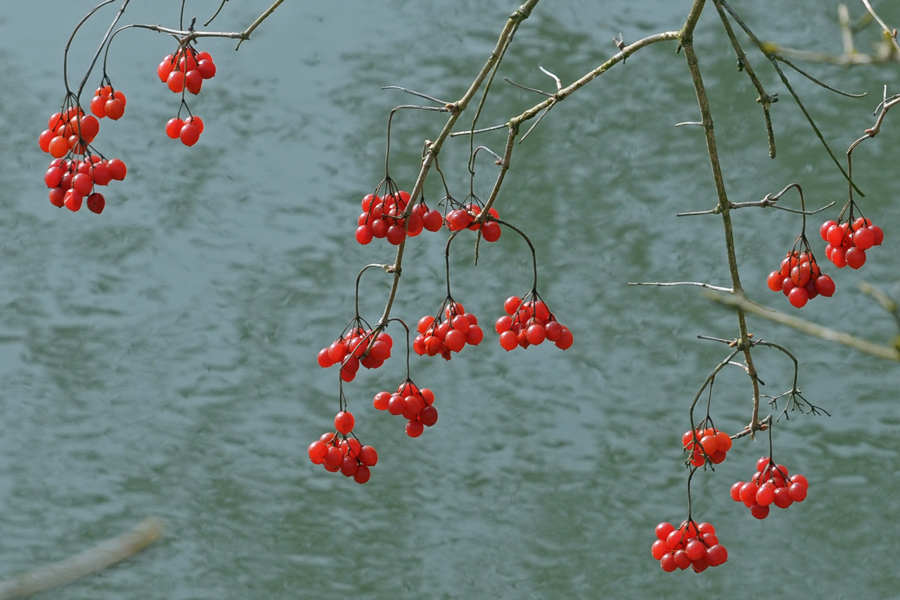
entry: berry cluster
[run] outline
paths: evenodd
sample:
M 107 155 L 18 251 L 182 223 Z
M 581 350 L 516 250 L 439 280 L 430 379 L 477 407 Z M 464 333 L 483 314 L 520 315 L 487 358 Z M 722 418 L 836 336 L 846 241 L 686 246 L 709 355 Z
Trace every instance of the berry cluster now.
M 49 154 L 55 158 L 61 158 L 71 154 L 85 154 L 88 146 L 94 139 L 99 132 L 100 125 L 98 119 L 90 115 L 85 116 L 80 106 L 74 105 L 61 112 L 53 113 L 48 122 L 48 128 L 39 135 L 38 143 L 42 151 Z
M 731 488 L 731 496 L 733 500 L 744 503 L 750 509 L 753 516 L 758 519 L 763 519 L 767 517 L 772 504 L 780 508 L 787 508 L 794 502 L 801 502 L 807 497 L 808 481 L 804 476 L 796 474 L 791 477 L 787 468 L 782 465 L 776 465 L 770 457 L 761 457 L 757 463 L 757 471 L 748 482 L 737 481 Z
M 782 262 L 780 270 L 771 272 L 767 279 L 768 288 L 775 292 L 782 291 L 788 298 L 790 303 L 797 308 L 805 306 L 808 301 L 820 295 L 831 298 L 835 291 L 835 284 L 831 277 L 822 273 L 811 251 L 803 251 L 791 250 Z
M 124 114 L 126 103 L 125 95 L 119 90 L 115 90 L 108 84 L 97 89 L 90 103 L 90 111 L 98 118 L 104 118 L 108 117 L 112 120 L 119 120 Z
M 168 121 L 166 125 L 166 135 L 172 139 L 180 139 L 182 143 L 188 146 L 192 146 L 198 142 L 201 133 L 204 131 L 204 124 L 200 117 L 194 116 L 190 116 L 183 120 L 178 117 L 173 118 Z
M 412 209 L 408 216 L 404 217 L 410 198 L 409 192 L 393 189 L 392 182 L 388 182 L 389 192 L 382 197 L 376 194 L 366 194 L 361 203 L 363 212 L 359 215 L 356 233 L 356 240 L 363 245 L 369 244 L 373 238 L 386 238 L 391 245 L 399 245 L 405 238 L 418 236 L 424 229 L 435 233 L 442 227 L 443 218 L 440 212 L 434 209 L 430 210 L 424 202 L 417 203 Z
M 186 90 L 195 95 L 199 93 L 204 80 L 213 78 L 216 73 L 216 67 L 208 52 L 197 52 L 190 44 L 180 48 L 173 54 L 168 54 L 158 66 L 157 73 L 161 81 L 166 84 L 173 93 L 182 93 Z
M 216 69 L 209 52 L 198 52 L 189 45 L 185 45 L 173 54 L 167 55 L 157 68 L 157 73 L 161 81 L 166 84 L 173 93 L 182 93 L 182 104 L 186 106 L 183 99 L 185 90 L 195 95 L 199 93 L 204 80 L 214 77 L 216 73 Z M 180 139 L 186 146 L 192 146 L 197 143 L 204 129 L 203 121 L 198 117 L 192 115 L 183 120 L 178 116 L 169 120 L 165 128 L 167 136 L 172 139 Z
M 379 330 L 365 329 L 358 325 L 347 330 L 330 345 L 319 351 L 317 358 L 318 363 L 322 368 L 327 368 L 337 364 L 341 365 L 340 376 L 343 381 L 349 382 L 354 379 L 360 365 L 368 369 L 379 368 L 391 355 L 393 341 L 387 333 Z
M 699 573 L 710 567 L 715 567 L 727 562 L 727 549 L 719 543 L 713 526 L 708 523 L 697 524 L 691 520 L 683 522 L 677 530 L 672 524 L 666 522 L 658 524 L 655 531 L 658 539 L 651 546 L 651 555 L 659 561 L 663 571 L 670 572 L 679 569 L 683 570 L 692 567 L 694 571 Z
M 480 204 L 472 202 L 462 207 L 450 211 L 446 217 L 446 224 L 448 229 L 452 231 L 460 231 L 467 228 L 471 230 L 480 230 L 483 239 L 488 242 L 493 242 L 498 240 L 502 233 L 500 225 L 494 220 L 488 220 L 483 223 L 474 223 L 475 219 L 481 214 L 482 208 Z M 487 213 L 494 219 L 499 219 L 499 214 L 492 206 Z
M 327 432 L 309 446 L 308 453 L 312 464 L 322 464 L 327 471 L 334 472 L 340 471 L 345 477 L 353 477 L 357 483 L 364 484 L 369 480 L 371 475 L 370 468 L 377 464 L 378 456 L 376 450 L 370 446 L 364 446 L 354 437 L 347 437 L 353 428 L 354 422 L 353 416 L 348 412 L 342 411 L 335 416 L 335 426 L 338 433 Z
M 538 345 L 547 340 L 555 343 L 558 348 L 565 350 L 573 345 L 573 336 L 569 329 L 559 323 L 536 291 L 532 290 L 523 299 L 513 295 L 505 301 L 504 308 L 507 315 L 499 318 L 495 325 L 495 329 L 499 336 L 499 342 L 505 350 L 510 351 L 519 346 L 525 348 L 531 345 Z
M 451 360 L 451 352 L 459 352 L 467 345 L 479 345 L 483 338 L 483 332 L 478 323 L 477 319 L 472 313 L 466 313 L 463 305 L 448 297 L 444 301 L 436 316 L 426 315 L 419 320 L 417 326 L 418 334 L 414 341 L 413 350 L 419 355 L 435 356 L 439 354 L 446 360 Z
M 831 220 L 824 222 L 820 228 L 820 235 L 827 243 L 825 250 L 826 257 L 834 263 L 836 267 L 841 268 L 848 266 L 855 270 L 860 268 L 866 261 L 866 250 L 879 245 L 883 242 L 884 234 L 881 228 L 875 225 L 869 220 L 863 217 L 853 220 L 852 209 L 850 219 L 846 222 L 842 223 Z
M 725 460 L 726 454 L 732 446 L 732 439 L 726 432 L 718 430 L 713 427 L 707 427 L 685 432 L 682 438 L 683 445 L 686 452 L 690 453 L 690 464 L 695 467 L 700 467 L 706 464 L 707 459 L 714 464 L 719 464 Z
M 112 180 L 123 180 L 127 173 L 126 165 L 119 159 L 108 160 L 97 155 L 90 155 L 89 145 L 99 132 L 99 120 L 94 116 L 85 114 L 79 106 L 73 105 L 60 112 L 53 114 L 48 121 L 48 128 L 39 135 L 39 147 L 54 157 L 44 177 L 45 184 L 50 188 L 49 195 L 50 202 L 57 207 L 65 206 L 73 211 L 79 211 L 86 198 L 89 211 L 100 214 L 105 206 L 105 197 L 95 191 L 95 186 L 105 186 Z M 119 107 L 118 98 L 113 98 L 107 102 L 115 102 L 115 106 Z M 120 104 L 124 108 L 124 95 Z
M 401 415 L 408 420 L 406 427 L 406 432 L 411 438 L 419 437 L 426 426 L 431 427 L 437 422 L 438 413 L 433 404 L 435 395 L 429 388 L 419 388 L 408 377 L 398 387 L 396 392 L 392 394 L 386 391 L 379 392 L 373 399 L 373 404 L 376 409 L 388 412 L 393 415 Z

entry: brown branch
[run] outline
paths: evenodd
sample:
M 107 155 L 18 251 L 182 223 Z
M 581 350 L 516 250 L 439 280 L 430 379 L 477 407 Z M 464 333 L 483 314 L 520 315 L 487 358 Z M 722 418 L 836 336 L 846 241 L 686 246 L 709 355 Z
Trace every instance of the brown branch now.
M 696 0 L 681 35 L 681 42 L 694 87 L 700 111 L 710 164 L 718 200 L 718 208 L 722 218 L 729 271 L 732 279 L 732 293 L 739 298 L 743 293 L 737 262 L 730 211 L 730 205 L 718 155 L 712 115 L 699 66 L 699 62 L 693 46 L 693 30 L 704 0 Z M 738 307 L 737 314 L 740 337 L 736 348 L 744 354 L 746 368 L 753 387 L 753 406 L 749 426 L 752 432 L 759 428 L 759 403 L 760 397 L 758 377 L 754 365 L 751 353 L 752 344 L 748 334 L 744 311 Z
M 103 542 L 92 548 L 58 562 L 22 574 L 14 578 L 0 582 L 0 600 L 9 600 L 26 597 L 58 586 L 67 584 L 122 561 L 143 550 L 162 536 L 164 527 L 162 521 L 154 516 L 143 521 L 130 530 L 116 537 Z
M 841 332 L 780 312 L 761 307 L 749 301 L 745 297 L 708 294 L 707 297 L 714 301 L 792 328 L 804 333 L 829 341 L 839 343 L 865 353 L 885 359 L 900 362 L 900 348 L 876 344 L 850 334 Z
M 197 31 L 192 29 L 184 30 L 170 28 L 159 25 L 137 24 L 132 24 L 124 27 L 121 29 L 132 28 L 139 28 L 172 35 L 178 37 L 184 42 L 203 37 L 214 37 L 234 39 L 240 40 L 234 50 L 238 50 L 242 42 L 250 39 L 250 35 L 261 23 L 267 19 L 284 0 L 275 0 L 275 2 L 246 28 L 242 31 L 230 32 Z

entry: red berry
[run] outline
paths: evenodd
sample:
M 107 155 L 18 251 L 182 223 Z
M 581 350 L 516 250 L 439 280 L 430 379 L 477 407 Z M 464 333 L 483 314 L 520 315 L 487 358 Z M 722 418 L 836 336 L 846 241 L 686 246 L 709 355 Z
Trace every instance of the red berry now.
M 865 250 L 858 247 L 851 247 L 846 252 L 845 258 L 846 260 L 846 264 L 855 270 L 864 265 L 866 258 Z
M 803 287 L 795 287 L 790 292 L 788 297 L 791 304 L 797 308 L 800 308 L 807 304 L 809 297 L 808 291 Z
M 192 124 L 187 124 L 182 127 L 179 136 L 182 142 L 182 143 L 190 147 L 198 142 L 200 134 L 199 128 Z
M 308 451 L 310 460 L 315 464 L 322 464 L 325 460 L 328 450 L 328 446 L 321 441 L 318 440 L 310 444 Z
M 489 221 L 484 223 L 481 229 L 482 237 L 488 242 L 496 242 L 501 236 L 502 231 L 499 224 L 493 221 Z
M 88 196 L 86 202 L 88 209 L 92 212 L 96 214 L 101 214 L 105 207 L 105 199 L 103 195 L 99 193 L 93 193 Z
M 127 169 L 125 163 L 119 159 L 111 159 L 107 164 L 108 169 L 109 169 L 113 179 L 119 181 L 124 180 L 127 174 Z
M 196 70 L 199 71 L 203 78 L 204 79 L 210 79 L 214 77 L 216 73 L 216 67 L 211 59 L 201 59 L 197 64 Z
M 815 281 L 815 287 L 818 294 L 827 297 L 831 297 L 835 291 L 835 283 L 830 276 L 822 274 Z
M 120 97 L 113 97 L 105 102 L 105 113 L 107 117 L 113 120 L 117 120 L 124 115 L 125 107 L 125 103 Z
M 854 242 L 857 248 L 861 250 L 867 250 L 875 245 L 875 235 L 871 228 L 867 227 L 863 227 L 856 230 L 854 234 Z
M 559 349 L 565 350 L 572 346 L 574 341 L 573 335 L 570 330 L 563 326 L 560 339 L 555 342 L 555 344 Z
M 424 425 L 421 421 L 416 420 L 412 421 L 409 421 L 406 426 L 406 432 L 409 437 L 415 438 L 420 436 L 424 430 Z
M 364 484 L 370 479 L 371 473 L 369 467 L 365 465 L 359 465 L 357 470 L 353 477 L 354 481 L 360 484 Z
M 781 291 L 784 279 L 780 271 L 774 271 L 770 273 L 767 279 L 767 284 L 770 290 L 776 292 Z
M 176 117 L 171 119 L 167 122 L 165 130 L 168 137 L 172 139 L 176 139 L 180 137 L 181 131 L 184 125 L 184 121 L 181 119 Z
M 171 71 L 168 76 L 166 82 L 170 90 L 174 93 L 180 93 L 184 90 L 185 77 L 183 72 L 179 71 Z
M 341 433 L 346 435 L 354 428 L 354 418 L 352 414 L 345 411 L 341 411 L 336 416 L 334 420 L 335 428 Z
M 807 496 L 807 486 L 805 486 L 799 482 L 795 482 L 788 487 L 788 491 L 791 498 L 794 502 L 802 502 Z
M 666 572 L 672 572 L 676 570 L 677 566 L 674 560 L 674 553 L 668 551 L 660 560 L 660 564 L 662 569 Z
M 675 529 L 673 525 L 667 522 L 664 522 L 657 525 L 655 531 L 656 535 L 659 540 L 666 540 L 669 534 Z
M 422 409 L 418 416 L 420 421 L 424 426 L 431 427 L 437 422 L 438 418 L 438 411 L 433 406 L 429 405 Z

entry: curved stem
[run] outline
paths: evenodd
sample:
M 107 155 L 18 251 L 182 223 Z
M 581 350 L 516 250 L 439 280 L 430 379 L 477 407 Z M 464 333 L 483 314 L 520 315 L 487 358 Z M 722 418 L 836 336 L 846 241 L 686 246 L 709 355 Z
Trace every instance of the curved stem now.
M 106 5 L 114 2 L 117 0 L 104 0 L 90 11 L 86 16 L 81 19 L 73 31 L 66 45 L 64 53 L 64 62 L 63 71 L 64 83 L 67 93 L 71 91 L 68 84 L 67 71 L 67 67 L 68 53 L 75 36 L 80 27 L 94 14 L 101 8 Z M 100 52 L 107 40 L 112 29 L 121 16 L 130 0 L 124 0 L 123 4 L 115 18 L 101 41 L 100 46 L 96 52 L 90 66 L 87 71 L 82 81 L 76 94 L 76 98 L 80 99 L 81 92 L 95 64 Z
M 531 241 L 527 235 L 509 222 L 491 217 L 491 220 L 493 220 L 504 226 L 508 227 L 519 234 L 526 242 L 531 250 L 533 262 L 533 281 L 532 290 L 536 291 L 537 287 L 538 277 L 537 270 L 536 251 Z M 484 215 L 487 211 L 487 207 L 482 212 Z

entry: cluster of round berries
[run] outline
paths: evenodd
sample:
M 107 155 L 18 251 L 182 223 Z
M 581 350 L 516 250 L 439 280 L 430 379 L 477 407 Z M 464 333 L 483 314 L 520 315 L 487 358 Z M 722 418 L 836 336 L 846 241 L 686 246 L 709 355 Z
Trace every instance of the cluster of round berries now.
M 369 244 L 373 238 L 386 238 L 391 245 L 399 245 L 405 238 L 418 236 L 424 229 L 435 233 L 442 227 L 443 218 L 440 212 L 435 209 L 430 210 L 424 202 L 417 203 L 407 217 L 403 217 L 410 199 L 408 191 L 390 191 L 383 198 L 374 193 L 364 196 L 361 203 L 363 212 L 359 215 L 356 233 L 356 240 L 363 245 Z
M 418 355 L 434 356 L 440 354 L 445 360 L 450 360 L 452 352 L 459 352 L 467 345 L 479 345 L 483 338 L 483 332 L 478 323 L 477 319 L 472 313 L 466 313 L 463 305 L 448 297 L 444 302 L 436 317 L 429 315 L 424 316 L 418 321 L 417 330 L 419 334 L 414 340 L 413 349 Z
M 188 146 L 193 146 L 199 139 L 201 133 L 203 132 L 204 126 L 202 119 L 196 116 L 191 116 L 183 120 L 177 117 L 170 119 L 166 125 L 166 135 L 172 139 L 180 139 L 182 143 Z
M 488 242 L 492 242 L 497 241 L 500 237 L 502 232 L 499 223 L 493 220 L 488 220 L 483 223 L 472 223 L 481 213 L 483 207 L 476 203 L 470 203 L 460 208 L 452 210 L 446 215 L 446 223 L 449 230 L 454 231 L 459 231 L 467 228 L 471 230 L 480 230 L 483 239 Z M 493 207 L 487 212 L 495 219 L 499 219 L 499 214 Z
M 198 52 L 192 47 L 188 45 L 178 49 L 175 54 L 168 54 L 158 66 L 157 71 L 160 80 L 167 85 L 170 90 L 175 93 L 182 93 L 186 90 L 195 95 L 200 92 L 203 80 L 210 79 L 216 75 L 216 67 L 208 52 Z
M 685 451 L 691 453 L 690 464 L 696 468 L 705 465 L 707 457 L 712 464 L 719 464 L 725 460 L 727 451 L 732 447 L 732 441 L 728 433 L 709 427 L 711 428 L 698 428 L 692 431 L 688 431 L 683 435 L 682 440 Z
M 392 340 L 386 332 L 367 329 L 357 326 L 348 330 L 327 347 L 319 351 L 317 361 L 321 367 L 327 368 L 337 364 L 341 365 L 340 375 L 341 379 L 347 382 L 352 381 L 355 377 L 360 365 L 368 369 L 379 368 L 391 356 Z
M 213 78 L 216 73 L 216 68 L 208 52 L 198 52 L 192 47 L 188 45 L 181 48 L 174 54 L 168 54 L 158 66 L 157 71 L 160 80 L 168 85 L 169 89 L 173 92 L 182 94 L 186 90 L 196 95 L 201 89 L 203 80 Z M 168 137 L 172 139 L 180 139 L 186 146 L 192 146 L 197 143 L 204 129 L 203 121 L 198 117 L 192 115 L 183 120 L 179 117 L 172 118 L 167 122 L 165 130 Z
M 852 213 L 850 219 L 846 222 L 842 223 L 831 220 L 825 222 L 820 228 L 820 236 L 828 243 L 825 249 L 826 257 L 834 263 L 836 267 L 841 268 L 848 266 L 855 270 L 860 268 L 866 261 L 866 250 L 882 244 L 884 236 L 882 229 L 863 216 L 853 220 Z
M 340 471 L 345 477 L 353 477 L 357 483 L 364 484 L 370 479 L 371 473 L 369 469 L 377 464 L 378 456 L 376 450 L 370 446 L 364 446 L 354 437 L 347 437 L 354 425 L 353 416 L 348 412 L 341 411 L 335 418 L 335 424 L 338 434 L 327 432 L 309 446 L 308 453 L 312 464 L 322 464 L 327 471 L 334 472 Z
M 119 159 L 106 160 L 94 155 L 81 160 L 56 158 L 51 162 L 49 168 L 45 174 L 44 181 L 50 189 L 49 196 L 50 202 L 57 207 L 65 206 L 74 212 L 79 211 L 86 197 L 88 210 L 98 214 L 105 208 L 105 199 L 102 194 L 94 192 L 94 186 L 105 186 L 112 180 L 123 180 L 127 173 L 126 165 Z
M 406 433 L 411 437 L 419 437 L 426 427 L 432 427 L 438 420 L 438 411 L 433 407 L 434 393 L 428 388 L 419 388 L 412 381 L 407 378 L 398 387 L 397 391 L 392 394 L 386 391 L 379 392 L 373 399 L 373 404 L 376 409 L 388 412 L 393 415 L 401 415 L 408 420 L 406 427 Z
M 790 476 L 787 468 L 782 465 L 777 465 L 768 457 L 761 457 L 757 463 L 757 471 L 748 482 L 737 481 L 731 488 L 731 496 L 733 500 L 744 503 L 750 509 L 753 516 L 758 519 L 763 519 L 767 517 L 772 504 L 780 508 L 787 508 L 794 502 L 801 502 L 807 497 L 808 483 L 807 479 L 802 475 L 797 474 Z
M 820 295 L 831 298 L 835 291 L 835 284 L 831 277 L 821 272 L 819 267 L 811 251 L 799 252 L 793 249 L 782 262 L 780 270 L 771 272 L 767 279 L 767 285 L 774 292 L 782 291 L 793 306 L 800 308 L 806 305 L 808 301 Z
M 123 116 L 125 111 L 126 101 L 125 95 L 120 90 L 115 90 L 108 84 L 97 89 L 90 103 L 90 111 L 98 118 L 104 118 L 108 117 L 112 120 L 117 120 Z
M 500 345 L 509 352 L 517 347 L 526 348 L 531 345 L 538 345 L 547 340 L 555 343 L 558 348 L 565 350 L 573 345 L 573 336 L 569 329 L 558 322 L 536 291 L 531 291 L 523 299 L 513 295 L 504 302 L 504 309 L 507 315 L 499 318 L 495 325 L 495 329 L 499 336 Z
M 73 106 L 62 112 L 53 113 L 48 122 L 48 128 L 40 134 L 38 142 L 41 150 L 56 158 L 62 158 L 69 154 L 85 154 L 88 146 L 94 139 L 99 132 L 100 125 L 98 120 L 93 116 L 84 114 L 83 110 L 78 106 Z
M 683 570 L 692 567 L 695 572 L 703 572 L 706 568 L 719 566 L 727 561 L 727 549 L 719 543 L 713 526 L 708 523 L 697 524 L 691 520 L 687 520 L 677 529 L 668 522 L 661 523 L 655 528 L 657 539 L 651 546 L 651 555 L 659 561 L 663 571 L 670 572 L 679 569 Z

